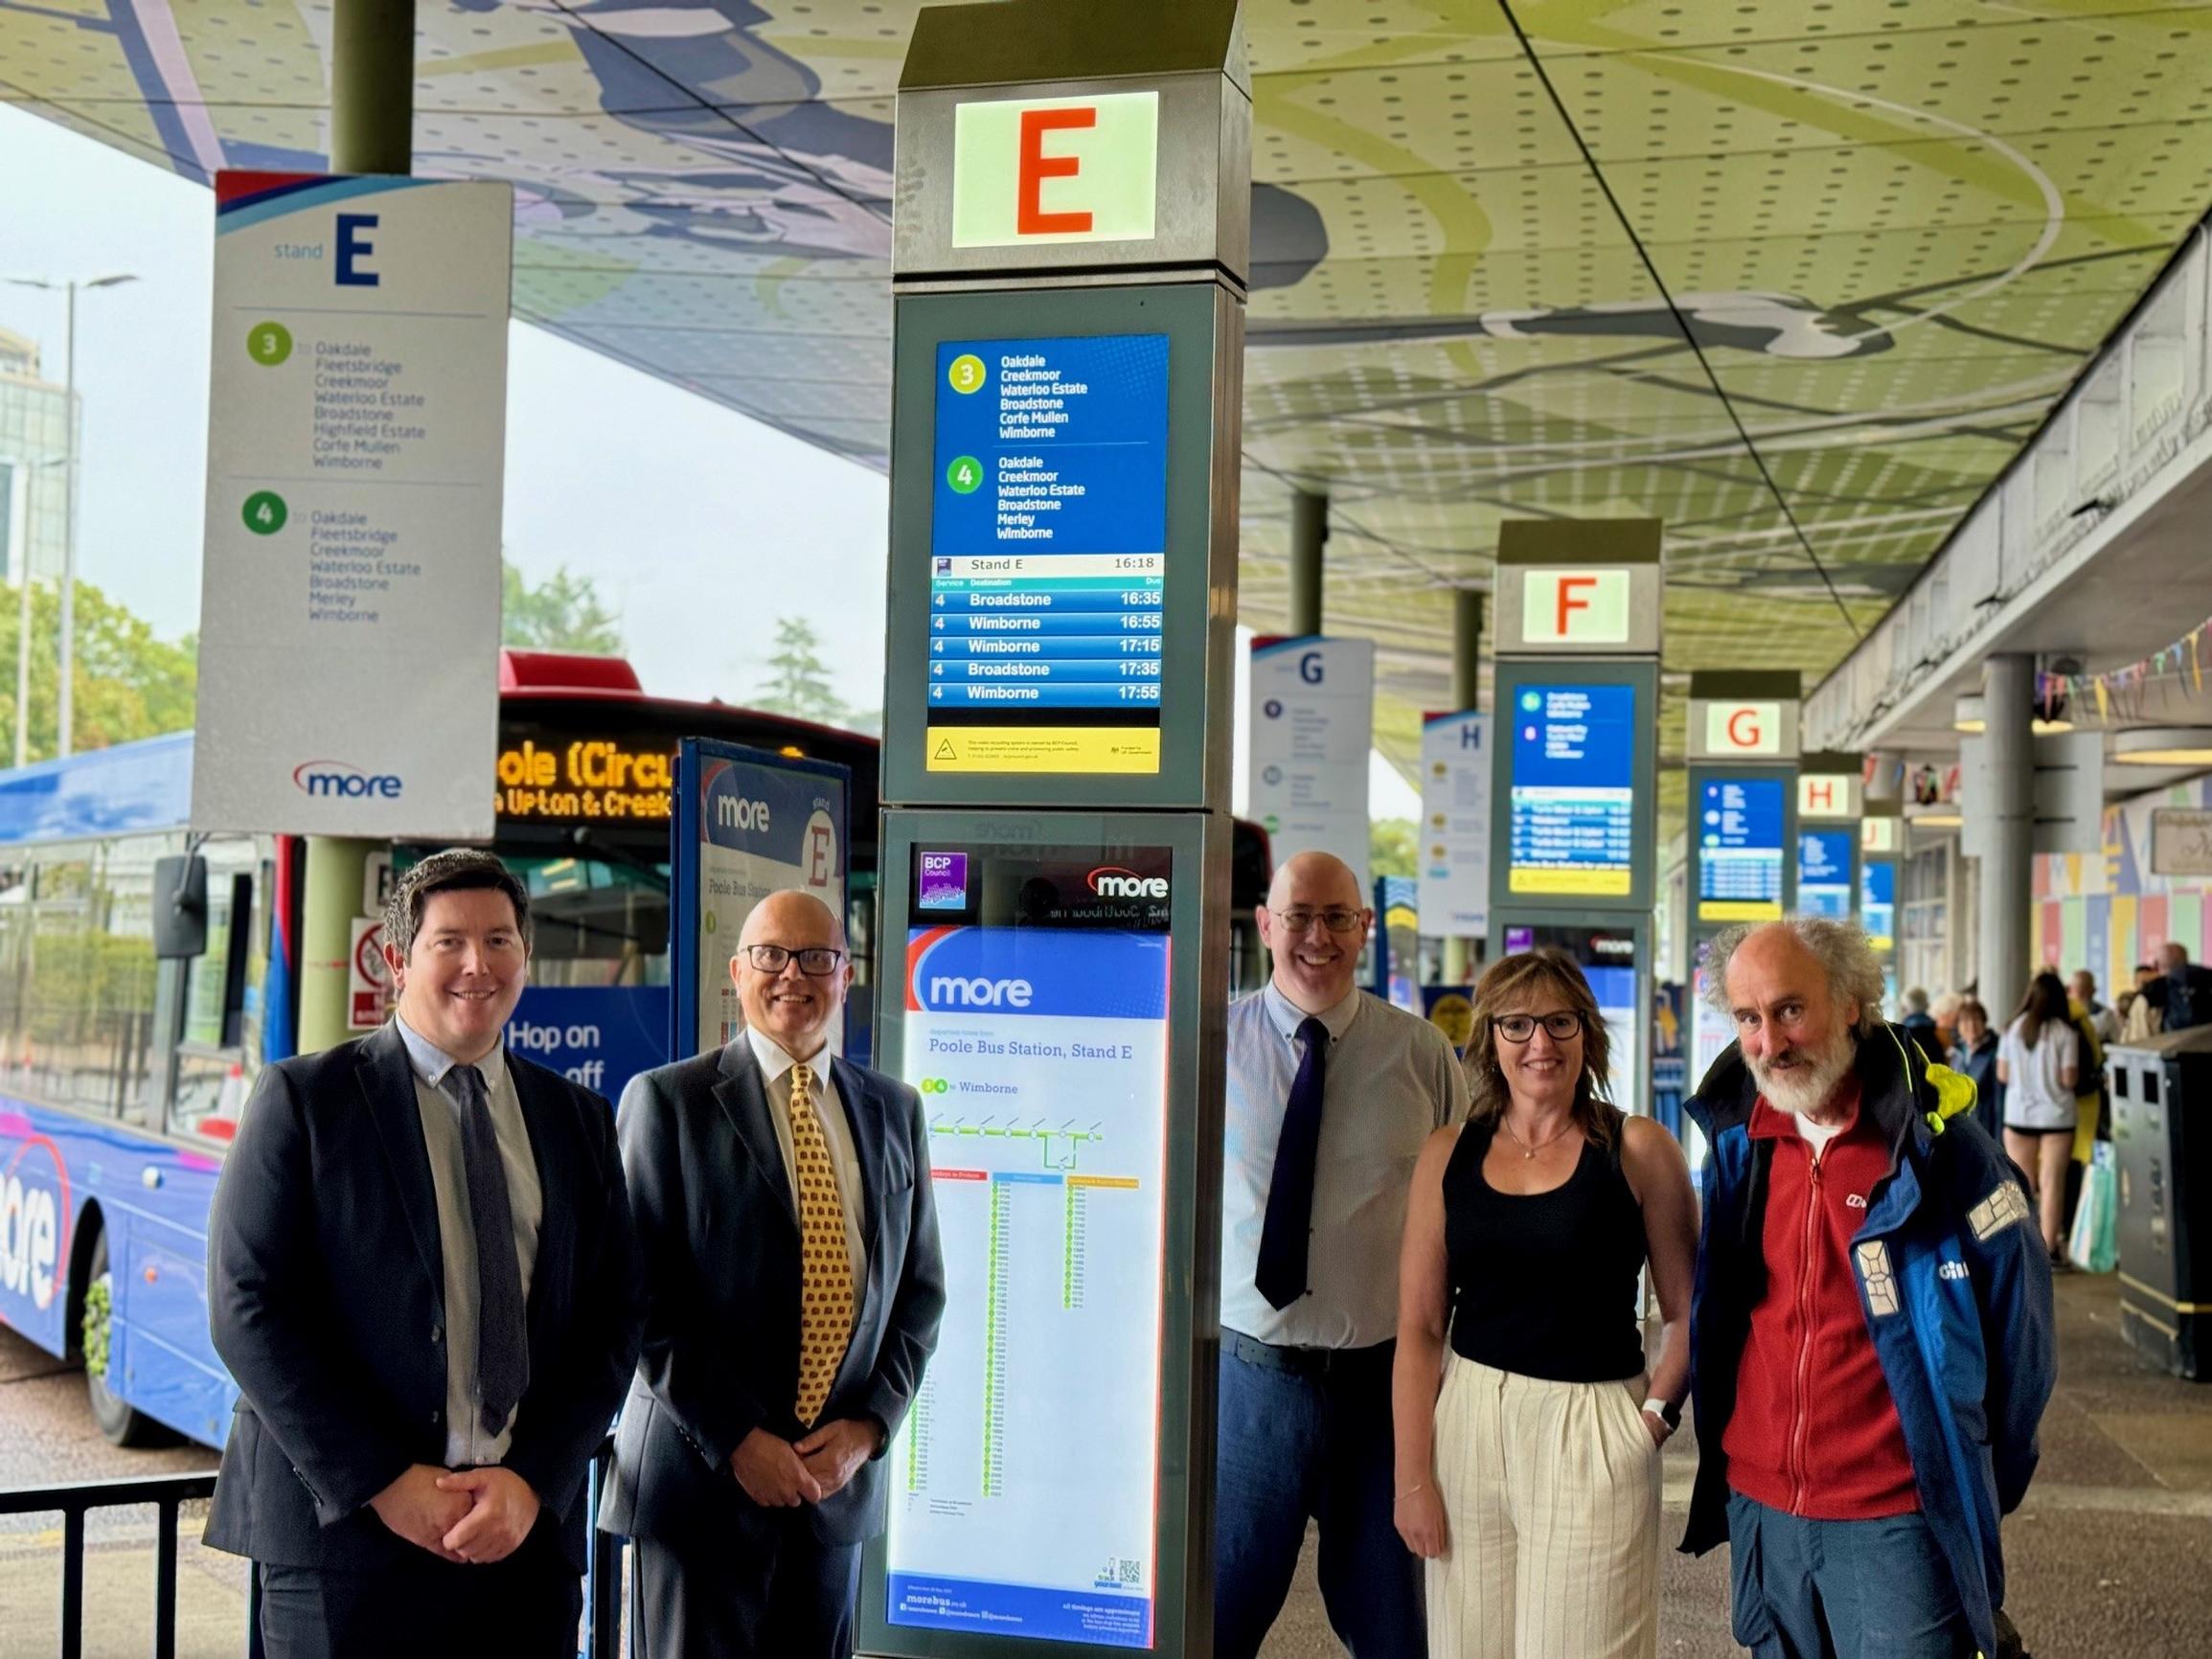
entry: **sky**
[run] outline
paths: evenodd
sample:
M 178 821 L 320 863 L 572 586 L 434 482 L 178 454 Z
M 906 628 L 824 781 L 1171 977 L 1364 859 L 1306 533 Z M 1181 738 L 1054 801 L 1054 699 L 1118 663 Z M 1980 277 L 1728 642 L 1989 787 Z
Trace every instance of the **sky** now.
M 855 710 L 881 707 L 887 489 L 883 476 L 519 323 L 511 330 L 504 534 L 507 555 L 533 582 L 562 567 L 589 579 L 620 620 L 627 652 L 649 693 L 742 702 L 757 689 L 778 620 L 796 615 L 815 624 L 837 694 Z M 79 297 L 77 379 L 85 411 L 79 536 L 80 577 L 121 600 L 168 639 L 197 628 L 204 486 L 213 206 L 206 189 L 0 102 L 0 176 L 7 188 L 0 226 L 0 276 L 85 280 L 129 272 L 137 281 Z M 62 296 L 0 284 L 0 326 L 38 340 L 48 378 L 62 378 Z M 1378 755 L 1372 763 L 1371 806 L 1377 816 L 1418 816 L 1416 795 Z M 1243 801 L 1243 629 L 1239 632 L 1236 800 Z

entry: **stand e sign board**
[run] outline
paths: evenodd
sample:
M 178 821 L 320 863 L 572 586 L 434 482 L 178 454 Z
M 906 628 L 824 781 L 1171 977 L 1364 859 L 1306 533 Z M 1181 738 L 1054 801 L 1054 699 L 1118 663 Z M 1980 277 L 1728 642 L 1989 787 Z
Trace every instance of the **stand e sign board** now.
M 850 770 L 834 763 L 787 758 L 712 739 L 685 739 L 678 747 L 676 811 L 672 824 L 672 1057 L 683 1058 L 723 1046 L 743 1031 L 743 1018 L 728 967 L 746 920 L 764 898 L 797 888 L 816 894 L 843 922 L 848 914 Z M 832 1052 L 843 1053 L 841 1016 L 829 1033 Z
M 232 171 L 218 174 L 200 664 L 192 818 L 194 828 L 422 840 L 490 840 L 494 803 L 484 785 L 496 755 L 506 361 L 511 291 L 513 192 L 507 184 Z

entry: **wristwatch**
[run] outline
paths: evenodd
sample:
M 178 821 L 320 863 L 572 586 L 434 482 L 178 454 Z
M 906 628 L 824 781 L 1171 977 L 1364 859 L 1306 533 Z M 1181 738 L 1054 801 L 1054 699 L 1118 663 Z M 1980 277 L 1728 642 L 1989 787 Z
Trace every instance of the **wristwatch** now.
M 1646 1400 L 1641 1409 L 1645 1413 L 1657 1416 L 1671 1432 L 1679 1429 L 1681 1421 L 1681 1409 L 1679 1405 L 1653 1396 Z

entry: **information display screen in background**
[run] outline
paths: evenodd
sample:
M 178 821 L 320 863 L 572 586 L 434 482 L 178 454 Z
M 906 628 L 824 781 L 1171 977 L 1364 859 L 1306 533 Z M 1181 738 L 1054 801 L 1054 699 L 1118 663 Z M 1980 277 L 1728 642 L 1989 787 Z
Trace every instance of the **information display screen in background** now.
M 841 919 L 847 916 L 849 770 L 829 762 L 788 759 L 710 739 L 687 739 L 680 745 L 674 882 L 677 913 L 671 929 L 674 952 L 673 1057 L 687 1057 L 727 1044 L 744 1028 L 729 966 L 745 920 L 757 903 L 772 893 L 796 888 L 812 891 Z M 829 1032 L 832 1052 L 843 1053 L 842 1013 Z
M 1851 870 L 1854 831 L 1848 829 L 1804 830 L 1799 835 L 1797 904 L 1803 914 L 1837 920 L 1850 920 L 1852 905 Z
M 1590 988 L 1608 1028 L 1613 1102 L 1627 1111 L 1638 1108 L 1644 1066 L 1638 1035 L 1637 943 L 1632 931 L 1566 926 L 1509 924 L 1504 930 L 1504 954 L 1513 955 L 1542 948 L 1563 951 L 1579 965 Z
M 1896 865 L 1890 860 L 1868 860 L 1861 868 L 1860 922 L 1874 950 L 1885 952 L 1894 948 L 1894 919 Z
M 1710 923 L 1777 920 L 1782 916 L 1784 809 L 1783 783 L 1774 779 L 1737 780 L 1708 777 L 1700 784 L 1698 919 Z
M 1488 716 L 1478 712 L 1425 715 L 1422 738 L 1422 820 L 1419 831 L 1419 913 L 1423 929 L 1431 936 L 1477 938 L 1487 936 L 1492 827 L 1490 803 L 1492 761 Z
M 1636 706 L 1635 687 L 1616 684 L 1552 684 L 1522 687 L 1513 712 L 1509 889 L 1512 893 L 1549 897 L 1626 897 L 1632 889 L 1632 830 Z
M 1170 851 L 1164 847 L 1058 848 L 927 845 L 915 848 L 904 984 L 903 1075 L 923 1092 L 948 1295 L 940 1339 L 914 1407 L 891 1447 L 885 1617 L 889 1625 L 1132 1648 L 1152 1647 L 1157 1578 L 1154 1471 L 1157 1466 L 1169 1065 Z
M 1159 770 L 1167 513 L 1169 336 L 1147 333 L 942 342 L 937 346 L 926 743 L 928 771 L 1008 773 L 1155 773 Z

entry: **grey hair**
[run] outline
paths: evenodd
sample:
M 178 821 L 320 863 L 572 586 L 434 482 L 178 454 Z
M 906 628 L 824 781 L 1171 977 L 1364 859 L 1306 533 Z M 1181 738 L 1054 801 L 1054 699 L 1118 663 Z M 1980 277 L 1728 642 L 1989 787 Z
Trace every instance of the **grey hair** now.
M 1852 1011 L 1851 1030 L 1862 1037 L 1881 1022 L 1881 1005 L 1885 989 L 1881 966 L 1863 930 L 1857 923 L 1818 917 L 1793 916 L 1775 921 L 1743 924 L 1719 932 L 1708 943 L 1701 963 L 1707 977 L 1705 995 L 1708 1004 L 1724 1015 L 1733 1013 L 1726 990 L 1727 968 L 1735 951 L 1753 935 L 1769 928 L 1784 928 L 1825 967 L 1833 996 Z

